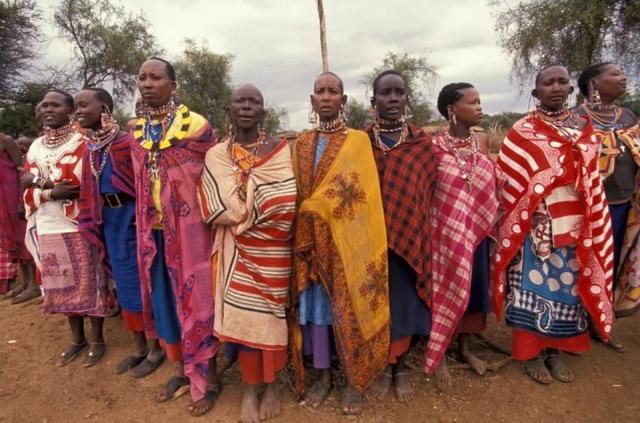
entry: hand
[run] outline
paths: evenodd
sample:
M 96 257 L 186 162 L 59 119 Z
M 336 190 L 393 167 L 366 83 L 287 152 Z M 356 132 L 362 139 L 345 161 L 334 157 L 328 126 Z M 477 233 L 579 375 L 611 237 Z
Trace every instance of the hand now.
M 69 181 L 63 181 L 53 187 L 51 194 L 51 198 L 55 200 L 67 200 L 74 199 L 79 197 L 80 185 L 69 185 Z
M 22 191 L 23 191 L 32 186 L 34 180 L 34 176 L 32 173 L 28 172 L 21 172 L 20 179 L 20 187 Z

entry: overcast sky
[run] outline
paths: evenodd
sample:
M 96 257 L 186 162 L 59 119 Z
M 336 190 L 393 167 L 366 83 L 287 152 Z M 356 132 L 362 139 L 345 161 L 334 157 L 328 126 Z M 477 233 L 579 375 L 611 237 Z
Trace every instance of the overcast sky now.
M 518 96 L 516 88 L 509 83 L 510 60 L 498 47 L 491 10 L 486 0 L 452 0 L 446 1 L 422 0 L 389 1 L 377 0 L 324 0 L 330 68 L 344 79 L 346 94 L 361 101 L 366 101 L 365 87 L 359 82 L 363 75 L 380 64 L 386 53 L 403 51 L 424 56 L 437 69 L 438 81 L 425 92 L 434 105 L 439 88 L 448 83 L 463 81 L 473 83 L 480 91 L 485 113 L 491 114 L 506 111 L 526 111 L 529 96 Z M 187 0 L 179 2 L 167 0 L 124 0 L 123 4 L 129 11 L 142 11 L 169 60 L 176 59 L 184 48 L 184 38 L 191 38 L 206 42 L 215 53 L 230 53 L 234 55 L 232 74 L 234 84 L 254 83 L 261 89 L 267 102 L 288 109 L 291 129 L 307 128 L 308 100 L 314 78 L 321 70 L 321 63 L 318 19 L 315 0 Z M 47 23 L 43 29 L 48 40 L 41 47 L 43 61 L 58 65 L 67 63 L 73 57 L 70 45 L 60 39 L 51 22 L 57 0 L 39 0 Z

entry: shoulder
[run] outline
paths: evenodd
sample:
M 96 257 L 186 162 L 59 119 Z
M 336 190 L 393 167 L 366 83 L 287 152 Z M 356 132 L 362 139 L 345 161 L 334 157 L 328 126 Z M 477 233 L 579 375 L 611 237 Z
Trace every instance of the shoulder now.
M 188 135 L 190 135 L 203 129 L 211 128 L 210 124 L 205 117 L 196 112 L 189 110 L 190 125 Z
M 349 142 L 353 142 L 370 144 L 370 139 L 369 135 L 365 132 L 361 130 L 354 129 L 348 128 L 347 138 L 349 139 Z
M 621 121 L 629 126 L 633 126 L 637 124 L 638 124 L 638 119 L 635 113 L 631 110 L 623 107 L 622 109 L 621 116 Z
M 32 159 L 37 156 L 40 150 L 42 149 L 43 145 L 44 136 L 43 136 L 36 138 L 32 143 L 27 152 L 26 157 L 28 159 Z

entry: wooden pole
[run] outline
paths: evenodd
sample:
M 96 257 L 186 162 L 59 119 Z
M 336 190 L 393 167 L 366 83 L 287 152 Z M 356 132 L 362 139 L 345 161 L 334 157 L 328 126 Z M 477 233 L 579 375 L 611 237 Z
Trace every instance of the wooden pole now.
M 323 72 L 327 72 L 329 69 L 328 57 L 326 37 L 326 29 L 325 18 L 322 0 L 317 0 L 317 6 L 319 19 L 320 29 L 320 36 L 321 48 L 322 62 Z

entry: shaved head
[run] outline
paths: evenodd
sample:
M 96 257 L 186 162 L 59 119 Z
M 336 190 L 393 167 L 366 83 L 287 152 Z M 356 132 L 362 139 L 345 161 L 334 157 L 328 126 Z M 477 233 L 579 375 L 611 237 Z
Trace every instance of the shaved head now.
M 261 92 L 255 85 L 251 84 L 242 84 L 233 90 L 231 94 L 232 99 L 236 98 L 251 97 L 255 98 L 259 98 L 264 106 L 264 100 L 263 96 Z

